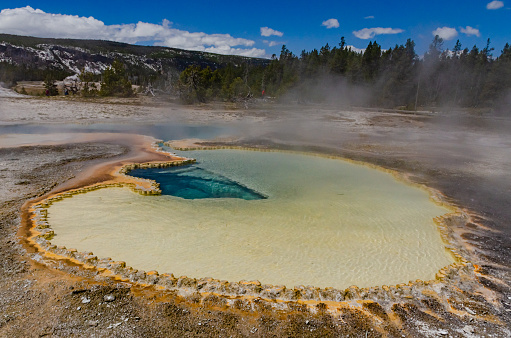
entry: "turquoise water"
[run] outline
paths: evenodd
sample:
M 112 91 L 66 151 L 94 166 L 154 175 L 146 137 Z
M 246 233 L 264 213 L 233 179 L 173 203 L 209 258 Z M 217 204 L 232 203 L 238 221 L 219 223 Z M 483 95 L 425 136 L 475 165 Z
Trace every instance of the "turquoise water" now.
M 202 168 L 198 165 L 191 165 L 184 167 L 176 167 L 132 170 L 129 175 L 142 178 L 154 180 L 159 183 L 163 195 L 170 195 L 187 199 L 220 198 L 238 198 L 248 200 L 262 199 L 266 197 L 226 177 Z
M 260 199 L 226 198 L 208 198 L 188 199 L 170 195 L 142 196 L 126 188 L 108 188 L 82 194 L 54 203 L 48 210 L 50 224 L 56 234 L 53 243 L 122 261 L 137 269 L 198 278 L 210 277 L 232 281 L 259 280 L 263 283 L 274 284 L 345 288 L 353 284 L 364 287 L 386 284 L 391 285 L 418 279 L 431 280 L 439 269 L 452 263 L 453 259 L 445 249 L 433 218 L 449 211 L 431 202 L 426 191 L 399 182 L 391 174 L 339 160 L 276 152 L 272 153 L 231 150 L 181 152 L 186 157 L 196 158 L 202 171 L 187 174 L 190 180 L 213 176 L 235 183 L 268 198 Z

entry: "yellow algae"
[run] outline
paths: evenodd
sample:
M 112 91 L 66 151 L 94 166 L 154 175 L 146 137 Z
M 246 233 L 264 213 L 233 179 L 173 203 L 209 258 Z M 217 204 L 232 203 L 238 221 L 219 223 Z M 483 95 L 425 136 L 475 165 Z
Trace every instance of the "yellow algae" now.
M 297 285 L 344 288 L 354 284 L 360 287 L 366 287 L 385 284 L 390 285 L 417 279 L 432 280 L 440 269 L 452 263 L 454 259 L 445 249 L 433 219 L 449 211 L 431 202 L 426 191 L 399 182 L 390 174 L 336 159 L 318 158 L 295 154 L 230 150 L 188 152 L 186 157 L 197 157 L 199 166 L 225 176 L 267 196 L 265 200 L 216 199 L 188 200 L 170 196 L 140 196 L 125 188 L 112 188 L 93 191 L 54 202 L 48 210 L 48 221 L 56 235 L 52 238 L 51 243 L 94 252 L 99 257 L 111 257 L 137 269 L 199 278 L 209 276 L 230 281 L 253 280 L 290 287 Z

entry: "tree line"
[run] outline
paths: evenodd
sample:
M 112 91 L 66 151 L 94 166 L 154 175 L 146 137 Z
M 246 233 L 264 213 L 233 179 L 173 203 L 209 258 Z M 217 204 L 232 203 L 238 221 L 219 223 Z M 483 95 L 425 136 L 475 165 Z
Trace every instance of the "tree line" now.
M 96 83 L 98 76 L 83 69 L 79 76 L 79 82 L 77 81 L 68 88 L 64 86 L 65 95 L 68 95 L 68 89 L 74 94 L 79 92 L 82 97 L 108 96 L 130 97 L 135 94 L 132 84 L 127 75 L 125 65 L 119 60 L 115 60 L 110 66 L 106 68 L 100 78 L 99 89 Z M 59 94 L 56 83 L 56 79 L 53 74 L 49 73 L 46 77 L 44 82 L 44 86 L 47 96 L 55 96 Z
M 198 62 L 189 62 L 182 72 L 173 68 L 149 71 L 116 59 L 102 74 L 82 73 L 80 77 L 80 87 L 82 96 L 133 96 L 132 83 L 178 96 L 186 103 L 208 102 L 213 100 L 230 101 L 249 101 L 255 98 L 270 97 L 283 101 L 303 103 L 335 103 L 341 105 L 383 107 L 409 109 L 420 107 L 487 107 L 497 109 L 511 106 L 511 47 L 507 42 L 498 57 L 494 57 L 489 38 L 485 47 L 463 48 L 459 40 L 450 48 L 444 48 L 444 41 L 436 35 L 431 43 L 427 52 L 421 57 L 415 52 L 415 42 L 409 38 L 404 44 L 385 50 L 375 41 L 370 41 L 363 51 L 353 50 L 342 37 L 337 46 L 332 47 L 327 44 L 318 50 L 303 51 L 297 57 L 283 45 L 279 56 L 273 55 L 270 61 L 253 62 L 249 59 L 227 59 L 222 63 L 214 63 L 214 67 Z M 38 65 L 27 62 L 16 65 L 0 61 L 0 80 L 6 83 L 14 83 L 20 80 L 47 80 L 47 87 L 51 89 L 54 82 L 72 74 L 67 70 L 55 67 L 38 68 Z M 94 87 L 97 82 L 102 82 L 99 88 Z
M 318 50 L 304 51 L 297 57 L 283 45 L 279 56 L 274 55 L 268 66 L 253 66 L 247 65 L 235 67 L 231 65 L 215 70 L 192 65 L 185 69 L 180 75 L 177 87 L 183 101 L 189 103 L 213 100 L 227 100 L 234 101 L 267 96 L 303 102 L 320 102 L 331 101 L 344 104 L 413 109 L 420 107 L 495 107 L 511 96 L 511 46 L 506 44 L 499 57 L 494 57 L 489 38 L 486 46 L 481 49 L 476 46 L 463 49 L 459 39 L 452 49 L 444 49 L 444 41 L 436 35 L 423 57 L 417 55 L 414 41 L 409 39 L 403 44 L 384 51 L 376 41 L 370 41 L 366 49 L 360 52 L 347 46 L 344 38 L 333 48 L 327 44 Z

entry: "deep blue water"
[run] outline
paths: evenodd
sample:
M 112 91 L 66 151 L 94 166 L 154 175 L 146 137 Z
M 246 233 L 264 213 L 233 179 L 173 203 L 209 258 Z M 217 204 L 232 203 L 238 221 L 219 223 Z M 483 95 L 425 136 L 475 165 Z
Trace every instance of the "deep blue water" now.
M 214 173 L 204 169 L 197 165 L 188 165 L 190 166 L 163 168 L 137 169 L 129 172 L 129 175 L 142 178 L 151 179 L 159 183 L 162 194 L 175 196 L 187 199 L 222 198 L 236 198 L 248 200 L 254 200 L 267 198 L 265 196 L 242 185 L 228 178 Z

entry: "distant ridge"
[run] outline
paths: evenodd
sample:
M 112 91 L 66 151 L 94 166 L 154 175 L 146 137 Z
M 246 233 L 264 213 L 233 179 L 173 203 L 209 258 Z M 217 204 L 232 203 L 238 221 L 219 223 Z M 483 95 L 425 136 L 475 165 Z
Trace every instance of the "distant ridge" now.
M 7 83 L 23 80 L 42 80 L 49 73 L 59 78 L 79 73 L 82 69 L 98 75 L 116 59 L 123 61 L 127 67 L 127 72 L 135 83 L 153 77 L 168 73 L 178 74 L 189 65 L 198 65 L 204 68 L 208 66 L 214 69 L 220 68 L 230 64 L 237 66 L 247 63 L 253 65 L 266 65 L 271 61 L 266 59 L 240 56 L 215 54 L 206 52 L 184 50 L 175 48 L 151 46 L 142 46 L 103 40 L 62 39 L 42 38 L 4 34 L 0 34 L 0 80 Z

